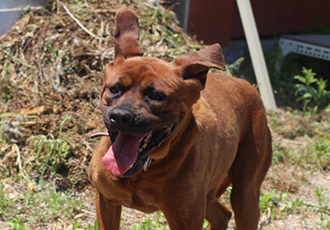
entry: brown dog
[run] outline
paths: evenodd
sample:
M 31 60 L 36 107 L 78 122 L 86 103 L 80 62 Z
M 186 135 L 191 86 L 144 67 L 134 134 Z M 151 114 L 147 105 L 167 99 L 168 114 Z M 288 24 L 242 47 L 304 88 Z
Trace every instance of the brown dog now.
M 209 229 L 225 229 L 232 213 L 217 199 L 232 182 L 231 201 L 237 228 L 241 230 L 257 229 L 259 216 L 259 190 L 271 162 L 272 152 L 270 131 L 267 126 L 266 113 L 258 92 L 247 81 L 220 74 L 207 74 L 210 68 L 225 70 L 224 56 L 218 43 L 203 50 L 185 55 L 170 63 L 156 58 L 142 57 L 143 53 L 138 41 L 139 37 L 138 21 L 136 13 L 128 8 L 123 8 L 116 14 L 116 32 L 114 37 L 115 51 L 115 60 L 105 68 L 103 86 L 101 92 L 101 107 L 106 128 L 109 132 L 109 136 L 103 137 L 96 149 L 89 167 L 89 179 L 97 190 L 96 207 L 99 229 L 119 229 L 122 205 L 148 213 L 162 210 L 171 229 L 180 230 L 201 230 L 205 218 L 210 222 Z

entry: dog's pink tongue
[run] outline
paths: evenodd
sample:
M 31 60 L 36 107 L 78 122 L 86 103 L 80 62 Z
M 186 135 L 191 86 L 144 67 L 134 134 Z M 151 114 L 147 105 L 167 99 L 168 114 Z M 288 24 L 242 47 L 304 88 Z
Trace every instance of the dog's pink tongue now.
M 106 169 L 110 171 L 116 175 L 123 175 L 136 160 L 138 153 L 138 149 L 141 142 L 145 135 L 139 136 L 133 136 L 119 132 L 115 142 L 112 145 L 104 156 L 102 161 Z

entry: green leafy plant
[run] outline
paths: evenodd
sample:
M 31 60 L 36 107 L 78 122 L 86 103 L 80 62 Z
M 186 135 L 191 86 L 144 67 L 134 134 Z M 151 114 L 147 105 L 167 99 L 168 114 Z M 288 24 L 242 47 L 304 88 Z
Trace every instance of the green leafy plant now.
M 328 138 L 330 137 L 330 134 L 326 135 L 322 134 L 319 134 L 318 139 L 315 141 L 311 139 L 308 135 L 304 135 L 305 138 L 308 144 L 307 145 L 307 149 L 306 147 L 307 154 L 304 160 L 305 162 L 316 166 L 315 168 L 318 170 L 324 170 L 328 167 L 330 159 L 330 142 Z
M 273 165 L 279 164 L 279 162 L 283 162 L 283 158 L 282 153 L 283 150 L 281 148 L 281 144 L 279 143 L 273 143 L 273 149 L 272 164 Z
M 297 207 L 301 207 L 303 203 L 304 202 L 298 199 L 291 199 L 289 198 L 287 193 L 282 193 L 279 200 L 281 201 L 279 210 L 280 208 L 281 213 L 287 212 L 293 214 L 293 213 L 296 208 Z
M 160 230 L 169 229 L 164 227 L 164 222 L 165 224 L 166 220 L 163 213 L 161 212 L 156 212 L 153 216 L 154 217 L 146 216 L 144 220 L 139 223 L 133 225 L 134 230 L 150 230 L 148 229 Z
M 319 106 L 323 105 L 329 98 L 330 92 L 326 90 L 327 81 L 321 78 L 316 78 L 316 73 L 312 72 L 312 69 L 306 69 L 304 66 L 302 70 L 303 76 L 299 75 L 293 77 L 301 83 L 296 84 L 295 87 L 295 95 L 302 95 L 297 99 L 297 103 L 298 101 L 302 101 L 303 103 L 303 110 L 306 111 L 308 107 L 309 108 L 313 109 L 314 113 L 315 112 L 317 111 Z
M 262 193 L 261 191 L 260 198 L 260 204 L 259 202 L 260 209 L 261 211 L 265 211 L 269 208 L 273 206 L 273 200 L 275 197 L 275 190 L 272 190 L 268 193 Z
M 283 214 L 288 213 L 292 214 L 296 208 L 297 207 L 301 207 L 303 203 L 301 200 L 297 199 L 293 199 L 289 198 L 287 193 L 285 192 L 279 195 L 277 195 L 275 190 L 274 189 L 267 193 L 262 193 L 261 191 L 259 206 L 260 204 L 260 210 L 265 213 L 268 212 L 270 217 L 276 215 L 277 213 L 277 218 L 280 218 Z
M 98 229 L 98 224 L 97 220 L 95 220 L 94 225 L 94 226 L 90 224 L 86 225 L 88 226 L 88 229 L 93 230 L 98 230 L 99 228 Z
M 24 214 L 20 214 L 17 218 L 18 219 L 12 219 L 7 222 L 8 226 L 9 224 L 10 229 L 19 230 L 25 230 L 27 227 L 27 223 L 22 223 L 23 215 Z
M 157 222 L 153 220 L 148 216 L 146 216 L 144 221 L 141 222 L 141 224 L 134 224 L 134 230 L 142 230 L 155 229 L 159 229 L 157 228 L 161 227 L 158 222 Z
M 329 201 L 325 199 L 325 195 L 323 194 L 323 190 L 318 187 L 317 187 L 315 191 L 315 195 L 318 199 L 319 207 L 318 206 L 319 212 L 319 214 L 321 222 L 314 222 L 318 225 L 324 229 L 329 230 L 330 228 L 330 220 L 327 218 L 326 218 L 324 214 L 329 214 L 330 212 Z
M 235 76 L 241 65 L 244 61 L 245 60 L 244 57 L 242 57 L 238 59 L 233 63 L 229 65 L 226 65 L 226 74 L 230 75 L 231 76 Z
M 210 225 L 208 221 L 205 219 L 203 225 L 204 228 L 206 228 Z
M 74 223 L 72 223 L 72 229 L 75 230 L 82 226 L 82 224 L 77 218 L 76 220 L 75 218 Z

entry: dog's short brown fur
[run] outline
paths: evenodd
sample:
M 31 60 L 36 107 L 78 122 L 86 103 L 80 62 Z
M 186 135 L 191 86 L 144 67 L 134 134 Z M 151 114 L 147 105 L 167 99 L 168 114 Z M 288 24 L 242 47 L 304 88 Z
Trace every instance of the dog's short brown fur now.
M 143 53 L 138 41 L 139 35 L 137 14 L 129 8 L 123 8 L 116 15 L 116 32 L 114 37 L 115 51 L 115 60 L 105 68 L 103 86 L 101 92 L 101 107 L 105 124 L 114 143 L 112 147 L 109 136 L 102 137 L 95 151 L 89 167 L 89 178 L 96 190 L 96 209 L 99 229 L 119 229 L 122 205 L 148 213 L 162 210 L 172 230 L 201 230 L 205 218 L 210 222 L 209 229 L 225 229 L 232 213 L 217 200 L 228 186 L 232 183 L 231 202 L 234 213 L 237 229 L 242 230 L 257 229 L 259 216 L 259 190 L 271 162 L 272 152 L 270 131 L 267 126 L 266 113 L 257 90 L 244 80 L 221 74 L 207 74 L 210 68 L 225 70 L 225 64 L 220 45 L 216 44 L 203 50 L 185 55 L 170 63 L 156 58 L 142 57 Z

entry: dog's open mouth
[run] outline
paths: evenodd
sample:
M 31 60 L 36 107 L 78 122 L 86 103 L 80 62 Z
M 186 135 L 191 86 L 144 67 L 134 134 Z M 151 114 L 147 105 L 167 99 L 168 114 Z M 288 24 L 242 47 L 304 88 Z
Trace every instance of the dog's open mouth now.
M 173 131 L 175 127 L 172 123 L 171 125 L 164 126 L 161 128 L 145 134 L 136 136 L 120 132 L 109 132 L 112 144 L 109 149 L 104 156 L 102 161 L 106 169 L 114 174 L 118 176 L 124 177 L 128 177 L 132 175 L 138 171 L 146 162 L 149 156 L 154 149 L 161 145 L 161 144 Z

